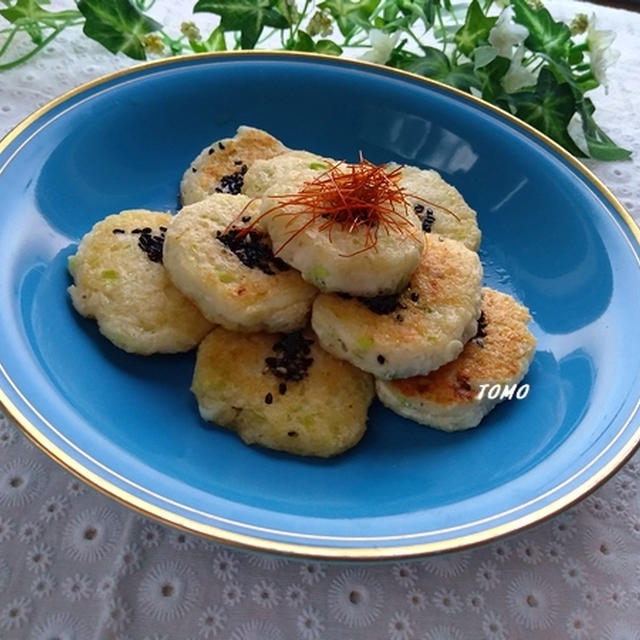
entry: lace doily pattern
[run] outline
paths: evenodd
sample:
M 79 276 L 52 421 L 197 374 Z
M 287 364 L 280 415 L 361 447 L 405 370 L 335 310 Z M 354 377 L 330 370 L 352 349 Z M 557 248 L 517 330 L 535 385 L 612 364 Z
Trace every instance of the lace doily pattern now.
M 294 560 L 233 550 L 166 527 L 131 512 L 84 485 L 39 452 L 0 413 L 0 637 L 4 640 L 87 640 L 293 640 L 456 640 L 559 639 L 640 640 L 640 453 L 601 488 L 574 507 L 540 525 L 494 543 L 466 551 L 408 561 L 353 565 Z M 636 219 L 640 221 L 640 179 L 637 167 L 640 156 L 640 122 L 628 116 L 635 113 L 635 93 L 640 85 L 640 57 L 636 44 L 640 28 L 640 14 L 589 6 L 598 13 L 600 28 L 615 29 L 622 56 L 610 74 L 610 93 L 595 96 L 602 124 L 614 140 L 634 151 L 633 162 L 587 163 Z M 35 108 L 85 80 L 131 64 L 70 32 L 64 34 L 29 64 L 0 75 L 0 133 L 4 133 Z M 153 8 L 158 19 L 178 24 L 183 17 L 174 3 L 160 2 Z M 557 2 L 557 11 L 569 16 L 586 6 L 575 2 Z

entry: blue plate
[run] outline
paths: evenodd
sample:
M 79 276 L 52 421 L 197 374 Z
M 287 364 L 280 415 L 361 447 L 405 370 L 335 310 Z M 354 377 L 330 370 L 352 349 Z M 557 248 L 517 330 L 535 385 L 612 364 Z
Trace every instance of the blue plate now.
M 363 63 L 313 56 L 266 53 L 235 54 L 178 59 L 148 64 L 92 82 L 41 109 L 8 135 L 0 147 L 0 327 L 0 402 L 21 427 L 48 454 L 89 483 L 140 512 L 219 541 L 262 550 L 328 558 L 389 558 L 449 550 L 486 541 L 533 523 L 573 503 L 611 475 L 632 452 L 639 440 L 640 352 L 637 320 L 640 316 L 639 231 L 609 192 L 581 165 L 533 131 L 476 99 L 420 78 Z M 194 354 L 144 358 L 123 353 L 100 336 L 95 325 L 74 313 L 65 290 L 70 283 L 65 264 L 82 235 L 107 214 L 128 208 L 176 210 L 179 179 L 193 157 L 210 141 L 233 134 L 240 123 L 267 129 L 290 147 L 355 160 L 360 150 L 373 162 L 393 161 L 437 169 L 478 210 L 486 284 L 512 294 L 531 309 L 538 350 L 528 375 L 529 397 L 502 404 L 475 430 L 450 435 L 421 427 L 373 405 L 367 434 L 355 449 L 333 460 L 304 459 L 243 445 L 234 434 L 202 423 L 189 390 Z

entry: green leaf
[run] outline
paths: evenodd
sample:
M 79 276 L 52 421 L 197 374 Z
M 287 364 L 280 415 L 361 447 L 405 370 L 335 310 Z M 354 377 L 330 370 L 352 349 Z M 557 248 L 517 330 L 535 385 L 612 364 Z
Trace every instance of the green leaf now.
M 240 31 L 240 38 L 241 46 L 246 49 L 251 49 L 255 47 L 264 26 L 284 29 L 290 24 L 286 17 L 274 8 L 275 0 L 198 0 L 193 8 L 193 12 L 207 12 L 216 14 L 220 16 L 220 26 L 226 31 Z
M 85 18 L 83 32 L 90 38 L 94 39 L 113 53 L 121 52 L 132 58 L 140 60 L 147 58 L 145 52 L 141 37 L 148 33 L 161 29 L 162 25 L 137 10 L 129 0 L 113 0 L 106 2 L 99 0 L 79 0 L 77 4 L 78 8 Z
M 451 68 L 450 62 L 446 55 L 441 50 L 431 47 L 425 46 L 423 49 L 423 55 L 412 60 L 404 67 L 407 71 L 438 80 L 443 81 L 449 73 Z
M 582 121 L 582 127 L 590 156 L 598 160 L 609 161 L 628 160 L 631 156 L 631 151 L 618 146 L 596 123 L 593 117 L 595 107 L 590 99 L 585 98 L 578 103 L 578 108 Z
M 58 28 L 61 23 L 80 17 L 80 15 L 77 11 L 69 10 L 54 12 L 44 9 L 42 5 L 48 4 L 48 0 L 43 0 L 39 2 L 36 0 L 18 0 L 12 5 L 6 3 L 8 8 L 0 10 L 0 15 L 11 23 L 23 27 L 35 44 L 40 44 L 43 40 L 43 28 Z
M 292 44 L 291 49 L 297 51 L 313 52 L 315 48 L 314 43 L 312 39 L 306 32 L 302 30 L 298 30 Z
M 0 10 L 0 14 L 9 22 L 14 24 L 22 20 L 36 21 L 54 14 L 44 9 L 40 6 L 47 3 L 41 3 L 36 0 L 18 0 L 15 4 L 5 9 Z
M 565 82 L 558 83 L 553 73 L 545 67 L 540 72 L 534 92 L 524 92 L 512 94 L 511 97 L 516 107 L 516 116 L 538 129 L 560 144 L 576 156 L 585 156 L 569 135 L 567 128 L 569 122 L 576 111 L 576 102 L 572 88 Z
M 371 27 L 371 17 L 376 8 L 380 4 L 380 0 L 324 0 L 317 4 L 318 9 L 326 11 L 334 18 L 342 35 L 347 39 L 353 34 L 357 27 L 367 30 Z
M 481 45 L 474 50 L 472 56 L 473 57 L 474 69 L 479 69 L 489 64 L 497 57 L 498 53 L 496 49 L 489 45 Z
M 471 87 L 479 89 L 481 88 L 481 83 L 475 74 L 474 65 L 471 63 L 465 63 L 465 64 L 453 67 L 445 77 L 444 82 L 449 85 L 464 91 L 470 92 Z
M 485 16 L 477 0 L 472 0 L 467 10 L 464 23 L 454 35 L 454 40 L 461 52 L 470 57 L 474 49 L 481 44 L 486 44 L 490 30 L 498 19 L 495 17 L 489 17 Z
M 571 40 L 571 33 L 569 27 L 562 22 L 555 21 L 547 9 L 543 7 L 536 9 L 532 8 L 525 0 L 512 0 L 514 11 L 514 20 L 528 29 L 529 35 L 525 41 L 525 45 L 531 50 L 545 53 L 555 60 L 559 60 L 568 56 Z
M 211 33 L 209 37 L 206 42 L 207 47 L 209 51 L 225 51 L 227 48 L 224 34 L 224 30 L 218 25 Z
M 315 51 L 319 53 L 338 56 L 344 52 L 341 47 L 331 40 L 327 39 L 322 39 L 318 40 L 315 46 Z
M 501 106 L 505 106 L 504 97 L 505 93 L 502 85 L 502 81 L 510 66 L 510 61 L 503 57 L 497 56 L 494 60 L 480 68 L 475 70 L 480 86 L 481 93 L 483 98 L 488 101 Z

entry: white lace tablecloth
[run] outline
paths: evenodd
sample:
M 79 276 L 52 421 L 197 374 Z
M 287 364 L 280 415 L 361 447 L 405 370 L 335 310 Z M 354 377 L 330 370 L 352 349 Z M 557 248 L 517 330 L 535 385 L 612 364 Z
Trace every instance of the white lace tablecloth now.
M 640 640 L 640 453 L 635 456 L 599 490 L 569 510 L 540 525 L 494 543 L 458 553 L 402 562 L 375 564 L 335 564 L 270 557 L 226 548 L 145 519 L 84 485 L 37 450 L 0 413 L 0 640 L 191 640 L 462 640 L 545 639 Z M 618 143 L 635 151 L 632 163 L 587 163 L 640 221 L 640 123 L 636 101 L 640 86 L 640 14 L 570 2 L 547 2 L 555 15 L 571 17 L 577 10 L 598 12 L 598 27 L 616 30 L 621 59 L 611 72 L 609 96 L 596 95 L 600 123 Z M 113 56 L 71 30 L 23 67 L 0 74 L 0 135 L 37 107 L 83 81 L 131 63 L 127 59 Z M 175 27 L 187 17 L 192 3 L 158 2 L 151 12 L 154 17 Z M 93 528 L 94 536 L 82 535 Z

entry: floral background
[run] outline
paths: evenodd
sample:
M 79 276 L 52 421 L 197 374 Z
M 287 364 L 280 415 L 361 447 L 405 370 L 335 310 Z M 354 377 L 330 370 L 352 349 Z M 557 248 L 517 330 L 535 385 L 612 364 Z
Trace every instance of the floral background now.
M 473 550 L 406 561 L 356 564 L 302 561 L 235 550 L 193 537 L 139 516 L 89 488 L 49 460 L 0 415 L 0 639 L 5 640 L 298 640 L 464 640 L 545 639 L 640 640 L 640 455 L 636 455 L 606 485 L 574 507 L 539 526 Z M 616 31 L 615 47 L 622 53 L 617 64 L 607 69 L 609 94 L 595 97 L 604 127 L 620 144 L 634 151 L 632 162 L 588 163 L 639 220 L 640 181 L 637 163 L 640 156 L 640 122 L 617 115 L 636 113 L 636 95 L 640 82 L 640 55 L 637 49 L 640 15 L 573 2 L 552 2 L 547 4 L 570 18 L 575 12 L 597 10 L 599 29 Z M 0 134 L 5 132 L 40 104 L 83 81 L 131 62 L 109 54 L 70 31 L 27 65 L 0 75 Z M 155 8 L 165 23 L 180 21 L 174 2 L 159 1 Z

